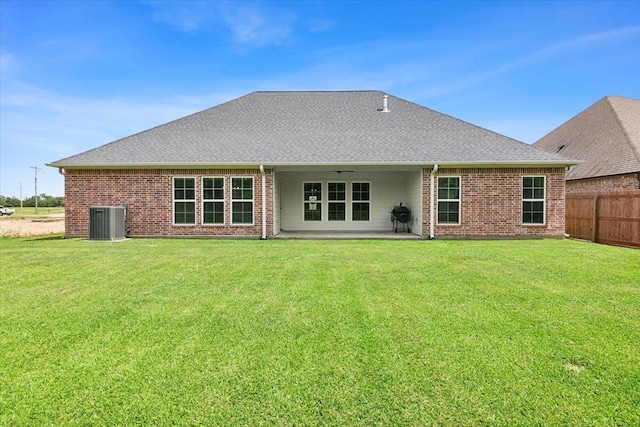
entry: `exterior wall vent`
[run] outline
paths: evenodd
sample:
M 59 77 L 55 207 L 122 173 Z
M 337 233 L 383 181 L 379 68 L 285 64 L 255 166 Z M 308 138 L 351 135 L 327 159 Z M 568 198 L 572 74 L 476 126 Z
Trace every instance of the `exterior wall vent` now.
M 89 234 L 89 240 L 123 240 L 126 236 L 125 228 L 126 208 L 123 206 L 96 206 L 90 207 L 89 224 L 90 231 Z

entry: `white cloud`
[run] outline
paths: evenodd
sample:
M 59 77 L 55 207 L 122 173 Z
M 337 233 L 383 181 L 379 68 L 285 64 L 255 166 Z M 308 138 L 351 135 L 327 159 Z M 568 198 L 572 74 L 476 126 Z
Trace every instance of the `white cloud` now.
M 325 19 L 316 19 L 311 22 L 311 23 L 309 27 L 309 31 L 313 33 L 317 33 L 327 31 L 333 28 L 335 24 L 333 23 L 335 22 Z
M 145 3 L 154 8 L 153 16 L 155 20 L 162 22 L 182 31 L 189 32 L 205 31 L 217 27 L 224 27 L 231 35 L 233 40 L 239 44 L 252 46 L 279 45 L 288 43 L 293 33 L 293 25 L 296 19 L 292 13 L 269 7 L 262 3 L 219 1 L 210 2 L 204 1 L 186 1 L 178 2 L 150 1 Z
M 232 33 L 236 41 L 240 43 L 260 46 L 270 44 L 278 45 L 287 43 L 292 35 L 295 18 L 291 13 L 265 9 L 256 4 L 244 3 L 221 3 L 221 10 L 224 22 Z
M 557 42 L 498 64 L 491 68 L 483 68 L 467 74 L 459 74 L 455 79 L 439 79 L 438 83 L 426 85 L 420 92 L 420 96 L 440 96 L 461 91 L 479 85 L 492 78 L 509 73 L 515 70 L 527 67 L 538 62 L 562 55 L 568 55 L 575 52 L 626 39 L 640 36 L 640 26 L 621 28 L 595 33 Z M 483 63 L 492 63 L 487 60 Z
M 18 71 L 19 65 L 17 58 L 13 54 L 6 52 L 0 53 L 0 73 L 3 77 L 13 75 Z
M 597 33 L 589 34 L 571 39 L 558 42 L 550 46 L 544 48 L 530 55 L 526 56 L 523 60 L 532 60 L 548 56 L 555 55 L 568 51 L 589 48 L 598 45 L 623 39 L 630 38 L 640 35 L 640 26 L 630 26 L 626 27 L 613 29 Z
M 215 24 L 218 6 L 217 2 L 195 1 L 182 1 L 178 2 L 172 1 L 148 1 L 144 3 L 153 8 L 153 18 L 157 21 L 167 24 L 181 31 L 192 32 L 203 30 L 214 24 Z

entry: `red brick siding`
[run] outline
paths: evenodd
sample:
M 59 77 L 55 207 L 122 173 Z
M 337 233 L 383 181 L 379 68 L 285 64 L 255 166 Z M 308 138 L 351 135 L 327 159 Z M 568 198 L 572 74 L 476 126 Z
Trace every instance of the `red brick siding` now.
M 65 234 L 69 237 L 87 237 L 89 233 L 89 207 L 94 206 L 117 206 L 128 204 L 126 226 L 130 236 L 251 236 L 259 237 L 262 233 L 262 184 L 260 171 L 251 169 L 240 170 L 228 169 L 203 169 L 185 170 L 181 169 L 89 170 L 79 170 L 67 169 L 65 177 L 65 193 L 66 217 Z M 225 225 L 202 225 L 202 183 L 201 178 L 206 176 L 221 176 L 225 178 Z M 254 178 L 254 225 L 231 225 L 231 177 L 250 176 Z M 173 177 L 193 177 L 196 181 L 196 225 L 173 225 Z M 267 210 L 267 236 L 273 235 L 273 174 L 271 170 L 266 170 Z
M 130 236 L 240 236 L 259 237 L 262 232 L 262 201 L 261 176 L 259 170 L 207 169 L 185 170 L 181 169 L 89 170 L 79 170 L 67 169 L 65 180 L 66 214 L 66 236 L 71 237 L 87 237 L 89 233 L 89 207 L 94 206 L 117 206 L 128 203 L 126 226 Z M 488 168 L 467 169 L 440 169 L 436 175 L 456 175 L 461 177 L 461 225 L 435 225 L 435 237 L 560 237 L 564 235 L 564 203 L 565 185 L 563 168 L 520 168 L 510 169 Z M 546 175 L 546 223 L 542 225 L 521 225 L 522 189 L 522 179 L 524 175 Z M 225 225 L 201 225 L 201 180 L 203 176 L 225 176 Z M 231 177 L 251 175 L 254 179 L 254 225 L 230 225 L 231 209 L 230 189 Z M 196 225 L 173 225 L 173 177 L 192 177 L 196 179 Z M 422 230 L 426 238 L 429 234 L 430 169 L 424 169 L 422 194 L 423 206 Z M 274 227 L 273 204 L 273 171 L 266 170 L 267 236 L 272 236 Z
M 434 216 L 435 225 L 434 230 L 435 237 L 459 237 L 463 238 L 492 237 L 563 237 L 565 228 L 565 213 L 564 209 L 565 187 L 565 168 L 484 168 L 452 169 L 440 168 L 435 176 L 461 176 L 461 216 L 459 225 L 437 225 L 437 212 Z M 529 175 L 544 175 L 546 179 L 546 220 L 544 225 L 522 225 L 522 177 Z M 423 221 L 423 234 L 426 238 L 429 233 L 429 181 L 430 168 L 423 171 L 423 211 L 427 213 Z M 434 209 L 437 209 L 437 178 L 435 183 Z
M 637 189 L 640 189 L 640 174 L 627 174 L 625 175 L 618 175 L 605 177 L 581 179 L 579 180 L 568 180 L 566 184 L 566 190 L 567 194 L 600 194 Z
M 422 174 L 422 236 L 428 238 L 430 231 L 429 227 L 430 221 L 430 179 L 431 169 L 423 169 Z

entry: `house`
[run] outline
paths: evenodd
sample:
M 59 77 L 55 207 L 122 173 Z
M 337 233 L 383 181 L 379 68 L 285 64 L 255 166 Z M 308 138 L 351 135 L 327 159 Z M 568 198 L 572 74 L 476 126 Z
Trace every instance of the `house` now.
M 604 193 L 621 190 L 640 189 L 640 100 L 618 96 L 606 96 L 588 108 L 566 122 L 533 144 L 534 146 L 575 159 L 583 160 L 583 163 L 573 166 L 567 174 L 566 194 Z
M 127 206 L 126 226 L 129 236 L 228 236 L 269 238 L 292 231 L 376 232 L 392 230 L 390 211 L 401 203 L 411 210 L 410 232 L 424 238 L 563 237 L 564 231 L 565 170 L 576 162 L 517 141 L 397 97 L 378 91 L 290 91 L 282 92 L 255 92 L 203 111 L 49 164 L 65 175 L 66 236 L 83 237 L 88 235 L 90 206 Z
M 606 96 L 536 142 L 533 146 L 584 161 L 570 169 L 567 175 L 565 213 L 566 232 L 573 237 L 609 244 L 633 247 L 640 247 L 640 100 L 618 96 Z

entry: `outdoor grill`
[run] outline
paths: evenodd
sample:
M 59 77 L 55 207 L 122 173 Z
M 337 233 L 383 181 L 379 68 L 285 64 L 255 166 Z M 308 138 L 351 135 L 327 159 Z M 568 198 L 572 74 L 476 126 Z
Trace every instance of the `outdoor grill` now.
M 411 217 L 411 211 L 406 207 L 402 206 L 401 202 L 399 206 L 394 206 L 391 212 L 391 219 L 393 226 L 394 230 L 397 234 L 399 225 L 401 226 L 403 231 L 405 230 L 410 233 L 411 231 L 409 224 Z

